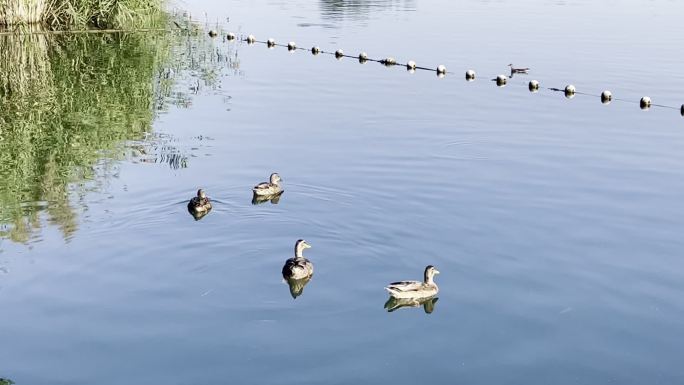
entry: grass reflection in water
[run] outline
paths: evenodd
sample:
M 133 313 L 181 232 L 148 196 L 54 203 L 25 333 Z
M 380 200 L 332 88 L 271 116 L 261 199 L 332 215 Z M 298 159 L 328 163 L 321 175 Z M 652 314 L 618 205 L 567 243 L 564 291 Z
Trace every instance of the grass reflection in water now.
M 109 34 L 53 35 L 23 30 L 22 33 L 0 35 L 0 178 L 0 237 L 23 243 L 28 243 L 42 225 L 41 212 L 47 212 L 47 222 L 58 227 L 66 240 L 77 230 L 79 205 L 73 201 L 90 189 L 98 188 L 113 175 L 111 159 L 140 158 L 142 163 L 165 163 L 174 168 L 187 167 L 187 156 L 169 144 L 169 138 L 152 133 L 151 127 L 156 116 L 172 106 L 183 108 L 191 105 L 192 95 L 203 87 L 211 89 L 226 72 L 234 73 L 239 67 L 228 46 L 217 47 L 201 32 Z M 193 87 L 178 87 L 183 83 L 191 83 Z

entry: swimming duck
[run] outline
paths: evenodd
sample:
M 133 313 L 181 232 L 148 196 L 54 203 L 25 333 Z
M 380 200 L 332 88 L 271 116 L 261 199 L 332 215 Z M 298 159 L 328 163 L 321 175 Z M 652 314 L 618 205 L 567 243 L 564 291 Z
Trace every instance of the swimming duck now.
M 260 183 L 253 187 L 254 194 L 263 196 L 279 194 L 283 192 L 280 182 L 282 181 L 281 177 L 276 173 L 270 175 L 269 182 L 264 182 Z
M 424 275 L 424 282 L 416 281 L 402 281 L 390 283 L 385 289 L 388 291 L 390 296 L 397 298 L 424 298 L 431 297 L 437 294 L 439 290 L 434 281 L 434 275 L 439 274 L 439 272 L 433 265 L 429 265 L 425 268 Z
M 303 257 L 303 250 L 311 247 L 304 239 L 298 239 L 294 247 L 295 256 L 287 260 L 282 270 L 283 277 L 287 280 L 292 279 L 297 280 L 309 277 L 313 275 L 313 264 L 307 259 Z
M 508 65 L 510 67 L 511 75 L 516 74 L 528 74 L 530 68 L 515 68 L 512 63 Z
M 203 189 L 199 189 L 197 192 L 197 196 L 191 199 L 188 204 L 188 210 L 192 213 L 201 214 L 205 214 L 211 210 L 212 206 Z

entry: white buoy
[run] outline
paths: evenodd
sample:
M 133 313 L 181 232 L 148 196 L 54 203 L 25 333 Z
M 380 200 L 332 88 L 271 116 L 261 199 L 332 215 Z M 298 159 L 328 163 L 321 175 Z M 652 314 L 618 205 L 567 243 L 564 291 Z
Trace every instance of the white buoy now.
M 497 76 L 496 81 L 497 86 L 502 87 L 504 87 L 507 83 L 508 77 L 505 75 L 501 74 Z
M 647 96 L 643 97 L 642 97 L 640 101 L 640 107 L 642 110 L 646 110 L 650 108 L 652 103 L 651 100 L 651 98 Z
M 392 66 L 396 64 L 396 59 L 392 57 L 387 57 L 381 61 L 382 63 L 383 64 L 387 66 Z
M 438 65 L 438 67 L 436 69 L 437 74 L 445 75 L 447 72 L 447 68 L 443 65 Z
M 415 61 L 411 60 L 406 64 L 407 70 L 411 71 L 416 69 L 417 65 Z
M 340 59 L 344 57 L 344 53 L 342 49 L 339 49 L 335 51 L 335 57 L 338 59 Z
M 601 102 L 606 105 L 611 103 L 613 97 L 611 91 L 607 90 L 604 90 L 601 94 Z
M 231 32 L 228 32 L 226 36 L 227 40 L 234 40 L 235 38 L 235 34 Z
M 267 46 L 270 48 L 274 47 L 275 45 L 276 44 L 274 39 L 270 38 L 267 41 Z
M 529 81 L 528 88 L 530 92 L 535 93 L 539 91 L 540 84 L 539 81 L 535 80 Z
M 210 30 L 208 33 L 209 36 L 213 38 L 217 36 L 218 35 L 217 31 L 214 30 Z
M 321 51 L 319 47 L 317 46 L 315 46 L 311 48 L 311 53 L 314 55 L 318 55 Z
M 288 50 L 291 51 L 295 50 L 296 49 L 296 45 L 295 42 L 289 42 L 287 45 Z
M 249 43 L 247 44 L 251 44 L 255 43 L 256 39 L 254 35 L 249 35 L 246 40 Z
M 476 74 L 474 70 L 467 70 L 465 74 L 465 77 L 467 81 L 474 81 L 476 76 Z
M 368 60 L 368 56 L 366 52 L 362 52 L 358 55 L 358 59 L 360 63 L 364 63 Z
M 576 89 L 574 85 L 567 85 L 564 90 L 564 95 L 565 93 L 566 98 L 571 99 L 575 96 Z

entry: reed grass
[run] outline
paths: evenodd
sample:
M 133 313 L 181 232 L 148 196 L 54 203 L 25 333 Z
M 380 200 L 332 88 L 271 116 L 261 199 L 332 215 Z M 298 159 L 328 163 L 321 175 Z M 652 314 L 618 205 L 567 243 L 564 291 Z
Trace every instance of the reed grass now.
M 148 26 L 158 19 L 159 14 L 163 12 L 163 0 L 0 0 L 0 26 L 8 27 L 40 23 L 55 29 L 64 29 L 77 27 L 114 28 Z

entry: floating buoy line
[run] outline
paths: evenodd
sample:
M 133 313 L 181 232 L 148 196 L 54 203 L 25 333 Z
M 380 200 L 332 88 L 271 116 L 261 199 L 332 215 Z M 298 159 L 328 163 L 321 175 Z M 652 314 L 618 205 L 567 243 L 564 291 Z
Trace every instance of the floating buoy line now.
M 308 51 L 314 55 L 325 54 L 334 56 L 338 60 L 345 58 L 357 59 L 359 63 L 374 62 L 382 64 L 388 67 L 400 65 L 406 68 L 408 72 L 413 73 L 418 70 L 435 72 L 438 77 L 442 78 L 449 74 L 453 75 L 455 72 L 448 71 L 445 65 L 441 64 L 435 67 L 429 67 L 419 66 L 413 59 L 404 64 L 399 63 L 394 57 L 388 57 L 380 59 L 374 59 L 368 56 L 367 52 L 360 52 L 357 56 L 345 54 L 341 48 L 333 52 L 325 51 L 316 45 L 310 48 L 304 48 L 297 46 L 295 42 L 290 42 L 286 44 L 278 44 L 272 37 L 265 41 L 257 40 L 255 36 L 251 34 L 245 37 L 238 39 L 250 45 L 257 43 L 265 44 L 268 48 L 281 47 L 287 48 L 291 52 L 299 50 L 304 51 Z M 642 110 L 648 110 L 653 107 L 663 108 L 668 109 L 679 110 L 682 117 L 684 117 L 684 103 L 679 107 L 677 107 L 653 103 L 650 97 L 644 96 L 637 103 L 631 100 L 614 98 L 612 92 L 608 90 L 604 90 L 599 96 L 602 104 L 606 105 L 610 104 L 613 100 L 629 103 L 634 103 L 639 105 Z M 549 87 L 545 89 L 556 92 L 562 92 L 566 98 L 571 99 L 578 95 L 596 97 L 597 95 L 578 91 L 574 85 L 570 84 L 562 88 Z M 498 87 L 505 87 L 512 76 L 501 74 L 491 80 L 495 82 Z M 530 92 L 535 93 L 541 89 L 541 83 L 537 80 L 531 80 L 528 84 L 528 88 Z M 470 69 L 465 72 L 465 80 L 471 82 L 475 80 L 476 74 L 474 70 Z M 238 40 L 234 33 L 230 32 L 225 35 L 227 41 L 234 41 Z M 216 35 L 214 31 L 210 31 L 210 36 L 215 37 Z

